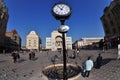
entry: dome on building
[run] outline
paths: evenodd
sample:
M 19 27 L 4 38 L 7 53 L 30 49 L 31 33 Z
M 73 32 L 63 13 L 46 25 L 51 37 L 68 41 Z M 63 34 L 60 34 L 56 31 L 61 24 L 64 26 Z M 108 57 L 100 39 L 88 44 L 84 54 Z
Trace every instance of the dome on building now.
M 35 34 L 36 36 L 36 32 L 35 31 L 31 31 L 30 34 Z

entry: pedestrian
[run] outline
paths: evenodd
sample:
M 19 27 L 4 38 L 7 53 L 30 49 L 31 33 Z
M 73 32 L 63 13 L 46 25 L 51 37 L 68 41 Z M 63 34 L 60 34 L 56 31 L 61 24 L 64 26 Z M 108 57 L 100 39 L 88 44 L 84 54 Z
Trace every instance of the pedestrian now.
M 16 55 L 17 59 L 16 57 L 18 63 L 19 62 L 21 61 L 20 56 L 21 55 L 17 52 L 16 51 Z
M 35 59 L 35 53 L 36 52 L 32 51 L 32 59 Z
M 120 57 L 120 44 L 118 44 L 118 56 L 117 58 L 119 61 Z
M 77 57 L 79 54 L 79 50 L 77 48 Z
M 102 58 L 101 54 L 98 54 L 98 57 L 96 59 L 96 67 L 98 70 L 101 66 L 102 62 Z
M 30 50 L 29 56 L 29 60 L 34 60 L 35 58 L 35 52 L 32 50 Z
M 83 75 L 82 73 L 83 77 L 89 77 L 90 72 L 92 69 L 94 64 L 93 63 L 93 59 L 92 61 L 90 55 L 87 60 L 86 60 L 84 64 Z
M 15 52 L 14 51 L 11 55 L 13 59 L 13 62 L 16 63 L 17 61 L 17 56 Z
M 75 59 L 76 57 L 76 55 L 75 50 L 72 54 L 72 59 Z
M 29 60 L 33 59 L 32 58 L 32 51 L 30 51 L 29 54 Z

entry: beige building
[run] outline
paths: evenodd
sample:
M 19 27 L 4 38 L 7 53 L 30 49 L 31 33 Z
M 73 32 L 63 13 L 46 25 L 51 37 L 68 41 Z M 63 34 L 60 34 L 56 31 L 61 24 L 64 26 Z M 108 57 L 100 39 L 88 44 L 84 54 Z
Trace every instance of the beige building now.
M 95 38 L 82 38 L 83 42 L 83 46 L 90 45 L 93 43 L 100 42 L 101 39 L 105 39 L 101 37 L 97 37 Z
M 81 39 L 74 42 L 73 45 L 74 49 L 76 49 L 81 48 L 85 46 L 92 45 L 93 43 L 97 43 L 101 41 L 99 40 L 105 39 L 101 37 L 97 37 L 95 38 L 81 38 Z
M 120 0 L 113 0 L 110 4 L 110 5 L 105 8 L 104 11 L 103 16 L 102 14 L 101 20 L 103 25 L 105 36 L 105 41 L 108 42 L 109 42 L 113 45 L 111 46 L 116 46 L 117 48 L 118 41 L 120 38 Z
M 76 41 L 72 44 L 73 48 L 74 49 L 78 49 L 84 46 L 83 42 L 84 44 L 83 39 L 81 39 Z
M 49 49 L 53 51 L 57 50 L 62 49 L 62 34 L 57 31 L 53 31 L 51 34 L 51 37 L 47 37 L 46 40 L 46 49 Z M 72 49 L 72 38 L 71 37 L 67 37 L 65 33 L 66 46 L 66 49 Z
M 33 49 L 39 51 L 41 48 L 41 39 L 37 34 L 35 31 L 31 31 L 26 37 L 26 48 L 29 49 Z
M 4 0 L 0 0 L 0 52 L 2 52 L 5 48 L 5 41 L 4 43 L 5 39 L 5 34 L 8 20 L 9 15 L 8 14 L 8 10 L 3 1 Z

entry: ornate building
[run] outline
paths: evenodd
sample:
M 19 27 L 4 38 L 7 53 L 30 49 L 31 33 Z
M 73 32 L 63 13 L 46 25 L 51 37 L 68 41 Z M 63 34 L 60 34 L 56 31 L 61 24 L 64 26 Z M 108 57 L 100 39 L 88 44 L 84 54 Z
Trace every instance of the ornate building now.
M 53 51 L 57 50 L 62 49 L 62 34 L 57 31 L 53 31 L 51 34 L 51 37 L 47 37 L 46 40 L 46 49 L 49 49 Z M 72 38 L 71 37 L 67 37 L 65 34 L 66 46 L 67 49 L 72 49 Z
M 120 39 L 120 0 L 114 0 L 110 3 L 111 4 L 104 9 L 104 13 L 101 18 L 102 23 L 103 25 L 105 36 L 105 42 L 108 44 L 112 45 L 113 47 L 117 47 L 117 45 Z
M 10 51 L 19 50 L 21 49 L 21 38 L 17 32 L 16 30 L 11 30 L 13 31 L 7 31 L 5 35 L 6 35 L 5 43 L 6 51 Z
M 37 34 L 35 31 L 31 31 L 26 37 L 26 48 L 29 49 L 37 50 L 37 51 L 41 50 L 42 46 L 41 45 L 41 39 Z
M 5 39 L 5 34 L 8 20 L 9 15 L 8 17 L 8 10 L 3 1 L 4 0 L 0 0 L 0 52 L 2 52 L 5 48 L 5 41 L 4 43 Z

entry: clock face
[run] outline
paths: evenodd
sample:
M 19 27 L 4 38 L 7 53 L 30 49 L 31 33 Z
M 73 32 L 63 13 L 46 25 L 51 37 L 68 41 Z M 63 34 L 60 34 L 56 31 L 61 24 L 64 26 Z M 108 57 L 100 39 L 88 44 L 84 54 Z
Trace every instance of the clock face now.
M 61 16 L 65 16 L 70 14 L 71 10 L 69 6 L 68 5 L 63 3 L 58 3 L 60 4 L 56 4 L 53 8 L 54 15 L 55 14 Z

